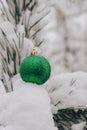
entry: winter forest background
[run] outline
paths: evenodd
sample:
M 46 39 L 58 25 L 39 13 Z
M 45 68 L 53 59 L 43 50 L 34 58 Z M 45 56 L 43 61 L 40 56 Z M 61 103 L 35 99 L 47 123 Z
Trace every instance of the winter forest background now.
M 1 78 L 0 85 L 0 90 L 1 96 L 0 94 L 0 99 L 2 99 L 3 92 L 5 87 L 5 91 L 8 92 L 13 91 L 14 85 L 14 81 L 16 81 L 18 77 L 16 77 L 19 71 L 20 64 L 24 58 L 30 54 L 32 48 L 36 48 L 39 55 L 42 55 L 48 59 L 51 65 L 52 72 L 51 77 L 47 83 L 42 86 L 47 89 L 51 101 L 52 113 L 55 124 L 59 130 L 87 130 L 87 100 L 86 102 L 87 96 L 87 73 L 86 75 L 87 67 L 87 0 L 0 0 L 0 80 Z M 1 109 L 0 110 L 1 117 L 0 118 L 0 130 L 16 130 L 16 127 L 6 128 L 6 124 L 4 124 L 6 120 L 10 116 L 5 117 L 4 118 L 5 114 L 1 114 L 2 110 L 5 106 L 2 101 L 0 105 Z M 39 128 L 35 129 L 30 126 L 31 130 L 37 130 Z M 22 130 L 21 126 L 18 130 Z M 47 127 L 47 130 L 52 130 L 49 128 Z M 24 128 L 23 130 L 28 130 Z M 7 99 L 3 99 L 5 101 Z M 44 130 L 44 129 L 39 130 Z

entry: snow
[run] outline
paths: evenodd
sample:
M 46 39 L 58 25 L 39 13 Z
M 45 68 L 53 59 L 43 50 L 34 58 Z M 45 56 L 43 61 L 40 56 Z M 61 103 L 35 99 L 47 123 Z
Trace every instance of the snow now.
M 72 73 L 69 73 L 57 75 L 51 78 L 46 84 L 46 88 L 49 93 L 49 95 L 51 99 L 52 109 L 53 113 L 56 113 L 58 109 L 72 108 L 76 109 L 81 108 L 86 108 L 87 106 L 87 73 L 81 72 L 76 72 Z
M 0 79 L 0 94 L 6 93 L 5 92 L 5 91 L 3 83 L 2 83 Z
M 36 85 L 28 83 L 23 82 L 21 79 L 17 79 L 15 83 L 14 84 L 14 91 L 9 93 L 4 93 L 0 94 L 0 130 L 35 130 L 57 130 L 55 126 L 54 128 L 54 123 L 52 117 L 51 109 L 50 104 L 50 100 L 48 94 L 45 89 L 41 86 Z
M 78 124 L 74 124 L 72 127 L 72 130 L 83 130 L 86 123 L 87 122 L 82 122 Z
M 50 78 L 47 83 L 46 83 L 41 86 L 36 85 L 31 83 L 26 83 L 21 80 L 19 74 L 14 77 L 13 79 L 14 87 L 14 91 L 9 93 L 6 93 L 2 91 L 2 93 L 0 93 L 0 130 L 15 130 L 13 129 L 20 130 L 30 130 L 28 129 L 37 130 L 45 130 L 43 129 L 50 130 L 57 130 L 57 129 L 54 125 L 52 114 L 56 114 L 58 110 L 68 108 L 72 108 L 77 109 L 81 108 L 82 109 L 87 108 L 87 73 L 83 72 L 76 72 L 72 73 L 68 73 L 64 74 L 56 75 Z M 72 130 L 79 130 L 84 127 L 85 123 L 81 124 L 81 123 L 72 126 Z

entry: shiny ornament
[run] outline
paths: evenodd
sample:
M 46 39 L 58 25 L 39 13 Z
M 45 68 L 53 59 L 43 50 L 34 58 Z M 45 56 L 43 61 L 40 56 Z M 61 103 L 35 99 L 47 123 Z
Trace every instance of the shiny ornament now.
M 31 82 L 34 83 L 39 84 L 39 85 L 44 83 L 49 79 L 51 72 L 51 67 L 47 59 L 42 56 L 33 55 L 36 54 L 35 50 L 33 50 L 31 54 L 33 54 L 29 56 L 23 60 L 20 66 L 20 75 L 23 81 L 27 82 Z

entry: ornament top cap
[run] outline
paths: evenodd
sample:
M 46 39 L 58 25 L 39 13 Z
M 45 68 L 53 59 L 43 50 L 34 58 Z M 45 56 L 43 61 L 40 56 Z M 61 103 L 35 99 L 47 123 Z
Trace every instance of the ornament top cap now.
M 37 51 L 34 47 L 31 51 L 31 55 L 36 55 L 37 53 Z

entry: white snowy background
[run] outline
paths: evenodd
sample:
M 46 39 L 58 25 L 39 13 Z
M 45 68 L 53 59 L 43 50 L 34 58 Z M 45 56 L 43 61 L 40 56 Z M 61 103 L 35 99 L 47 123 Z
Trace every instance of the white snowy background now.
M 86 109 L 87 107 L 87 72 L 86 74 L 87 68 L 87 9 L 87 0 L 36 0 L 36 5 L 31 15 L 30 7 L 34 4 L 34 0 L 32 2 L 29 8 L 24 13 L 22 10 L 23 0 L 16 0 L 21 3 L 19 7 L 20 19 L 19 23 L 15 27 L 15 19 L 11 15 L 9 11 L 13 9 L 13 16 L 15 14 L 14 12 L 15 8 L 11 0 L 7 0 L 8 4 L 7 5 L 5 0 L 0 0 L 0 42 L 2 46 L 0 46 L 0 52 L 2 49 L 3 45 L 7 46 L 7 42 L 10 47 L 10 51 L 12 52 L 12 46 L 14 46 L 14 42 L 19 49 L 20 54 L 17 55 L 16 64 L 17 67 L 16 70 L 17 73 L 19 69 L 19 61 L 18 56 L 22 55 L 21 56 L 21 61 L 30 53 L 32 48 L 35 47 L 38 51 L 39 55 L 42 55 L 48 59 L 51 65 L 52 72 L 50 78 L 44 85 L 40 86 L 33 84 L 29 83 L 27 84 L 23 82 L 20 78 L 19 74 L 15 75 L 11 80 L 13 84 L 14 92 L 6 93 L 2 82 L 0 82 L 0 130 L 45 130 L 43 129 L 50 130 L 54 130 L 59 129 L 54 126 L 54 122 L 51 114 L 56 114 L 59 110 L 67 108 L 82 108 Z M 86 123 L 85 121 L 78 124 L 73 125 L 71 129 L 74 130 L 83 130 Z M 8 90 L 11 91 L 11 83 L 9 82 L 9 78 L 7 71 L 4 73 L 5 81 L 8 87 Z M 15 69 L 12 68 L 12 67 L 15 62 L 11 61 L 8 67 L 12 75 Z M 20 40 L 22 44 L 22 39 L 24 44 L 23 48 L 18 46 Z M 7 51 L 3 49 L 2 53 L 6 58 Z M 1 73 L 0 78 L 2 75 L 2 66 L 1 69 Z M 27 31 L 24 31 L 26 27 Z M 41 19 L 38 23 L 36 22 Z

